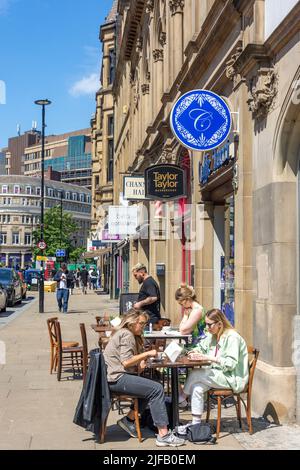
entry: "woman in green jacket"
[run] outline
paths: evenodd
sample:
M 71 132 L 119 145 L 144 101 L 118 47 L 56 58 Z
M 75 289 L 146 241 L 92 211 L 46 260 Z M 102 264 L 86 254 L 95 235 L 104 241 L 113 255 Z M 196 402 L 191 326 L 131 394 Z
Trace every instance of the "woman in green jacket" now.
M 204 395 L 207 390 L 211 388 L 226 388 L 231 389 L 235 392 L 241 392 L 245 387 L 248 381 L 248 353 L 247 346 L 244 339 L 236 332 L 223 313 L 218 309 L 213 309 L 206 313 L 205 319 L 206 327 L 208 331 L 207 336 L 189 353 L 189 357 L 193 360 L 205 360 L 210 362 L 211 366 L 195 369 L 190 373 L 184 386 L 183 393 L 180 393 L 179 402 L 185 400 L 187 395 L 191 395 L 192 425 L 200 422 L 204 407 Z M 177 429 L 183 433 L 191 423 Z

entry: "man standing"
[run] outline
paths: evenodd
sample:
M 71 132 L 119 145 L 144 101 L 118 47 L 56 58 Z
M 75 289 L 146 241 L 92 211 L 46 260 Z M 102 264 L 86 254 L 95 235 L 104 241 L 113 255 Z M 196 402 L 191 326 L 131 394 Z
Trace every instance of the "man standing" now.
M 67 313 L 68 307 L 69 293 L 69 289 L 71 286 L 70 279 L 68 279 L 68 273 L 66 264 L 63 263 L 60 270 L 55 274 L 54 280 L 57 281 L 57 287 L 56 294 L 59 311 L 60 313 L 63 309 L 63 313 Z
M 138 282 L 142 285 L 139 292 L 138 301 L 134 305 L 134 309 L 141 309 L 149 314 L 150 319 L 148 320 L 152 324 L 156 323 L 161 319 L 160 310 L 160 290 L 158 285 L 156 281 L 147 273 L 147 269 L 145 265 L 141 263 L 139 263 L 133 267 L 132 271 L 133 275 Z
M 87 294 L 87 286 L 89 275 L 87 270 L 85 266 L 84 265 L 80 273 L 80 277 L 81 281 L 82 289 L 83 294 Z

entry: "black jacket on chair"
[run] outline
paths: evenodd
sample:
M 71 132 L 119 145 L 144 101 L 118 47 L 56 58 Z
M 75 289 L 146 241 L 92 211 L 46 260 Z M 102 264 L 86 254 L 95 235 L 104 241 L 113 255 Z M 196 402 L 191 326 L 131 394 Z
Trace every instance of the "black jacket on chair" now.
M 106 366 L 102 352 L 98 349 L 90 350 L 90 359 L 86 379 L 77 405 L 73 422 L 89 431 L 94 432 L 96 441 L 98 440 L 101 427 L 108 415 L 111 405 L 110 393 L 107 381 L 107 375 Z

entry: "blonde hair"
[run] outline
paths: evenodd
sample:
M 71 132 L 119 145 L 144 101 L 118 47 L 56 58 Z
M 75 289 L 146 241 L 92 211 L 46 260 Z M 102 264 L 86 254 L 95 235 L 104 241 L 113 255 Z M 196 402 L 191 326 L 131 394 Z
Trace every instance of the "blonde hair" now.
M 218 309 L 212 309 L 207 312 L 205 316 L 209 318 L 211 320 L 215 322 L 220 322 L 222 325 L 218 333 L 218 335 L 217 339 L 219 340 L 222 335 L 226 330 L 230 330 L 230 329 L 234 330 L 234 328 L 222 311 Z
M 112 335 L 116 333 L 118 331 L 124 328 L 125 328 L 132 332 L 133 327 L 141 316 L 145 318 L 145 322 L 148 322 L 149 318 L 149 316 L 146 312 L 132 308 L 124 315 L 121 322 L 119 326 L 115 328 L 112 334 Z M 144 342 L 141 336 L 136 336 L 135 334 L 135 338 L 137 350 L 138 353 L 142 352 L 144 348 Z
M 137 272 L 139 271 L 143 271 L 147 273 L 147 269 L 145 265 L 142 263 L 137 263 L 134 267 L 133 265 L 132 272 L 137 271 Z
M 175 293 L 175 299 L 178 301 L 190 300 L 195 301 L 197 300 L 195 291 L 193 287 L 186 284 L 187 283 L 182 283 Z

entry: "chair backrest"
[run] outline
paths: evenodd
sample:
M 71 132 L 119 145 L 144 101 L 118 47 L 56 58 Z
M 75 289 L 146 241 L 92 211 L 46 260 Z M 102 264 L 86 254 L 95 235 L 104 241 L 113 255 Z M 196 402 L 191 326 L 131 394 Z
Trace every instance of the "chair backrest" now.
M 80 329 L 82 341 L 83 350 L 83 354 L 87 354 L 85 355 L 88 356 L 88 348 L 86 332 L 85 324 L 84 323 L 80 323 Z
M 58 319 L 58 317 L 47 318 L 47 325 L 50 339 L 50 343 L 51 347 L 53 347 L 55 346 L 57 342 L 57 338 L 55 328 L 55 321 L 59 320 Z
M 255 370 L 259 354 L 259 350 L 258 349 L 251 346 L 248 346 L 248 354 L 253 356 L 251 357 L 253 358 L 249 358 L 249 374 L 248 389 L 248 393 L 251 393 Z
M 57 346 L 59 354 L 63 353 L 62 352 L 62 343 L 61 330 L 60 323 L 57 319 L 54 324 L 55 324 L 55 329 L 57 341 Z
M 97 316 L 95 317 L 96 321 L 96 323 L 99 327 L 102 323 L 101 320 L 103 319 L 99 316 Z

